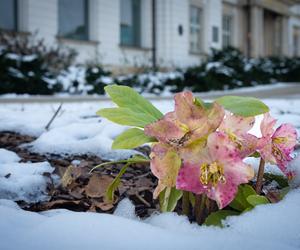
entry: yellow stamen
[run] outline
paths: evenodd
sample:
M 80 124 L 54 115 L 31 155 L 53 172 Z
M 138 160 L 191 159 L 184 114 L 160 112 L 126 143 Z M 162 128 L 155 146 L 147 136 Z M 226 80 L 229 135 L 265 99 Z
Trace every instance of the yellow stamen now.
M 239 140 L 237 136 L 229 130 L 226 131 L 230 140 L 235 143 L 238 149 L 241 150 L 242 150 L 243 145 L 242 144 Z
M 200 182 L 205 185 L 207 185 L 212 184 L 210 185 L 215 186 L 219 183 L 217 182 L 225 183 L 226 181 L 226 179 L 224 175 L 224 171 L 223 166 L 217 163 L 218 162 L 214 162 L 210 164 L 207 164 L 205 163 L 200 166 L 201 175 L 200 176 Z
M 284 137 L 275 137 L 277 138 L 273 138 L 273 143 L 278 144 L 284 143 L 287 142 L 288 138 Z

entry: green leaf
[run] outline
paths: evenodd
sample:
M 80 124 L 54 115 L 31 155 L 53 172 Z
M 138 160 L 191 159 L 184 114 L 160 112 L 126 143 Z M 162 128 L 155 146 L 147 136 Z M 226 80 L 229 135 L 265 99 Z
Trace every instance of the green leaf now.
M 247 201 L 253 206 L 255 207 L 255 206 L 263 204 L 268 204 L 270 203 L 268 199 L 266 197 L 259 195 L 255 194 L 257 195 L 250 195 L 247 197 Z
M 156 138 L 149 137 L 145 135 L 143 130 L 136 128 L 132 128 L 127 130 L 115 138 L 115 139 L 112 145 L 112 149 L 130 149 L 135 148 L 146 143 L 153 142 L 157 141 L 154 139 Z
M 130 109 L 126 108 L 104 108 L 106 109 L 102 109 L 97 112 L 97 115 L 107 118 L 109 120 L 118 124 L 132 126 L 140 127 L 142 128 L 151 123 L 156 121 L 153 117 L 148 115 L 149 114 L 135 112 Z
M 238 211 L 242 212 L 247 209 L 252 208 L 254 207 L 247 201 L 247 197 L 250 195 L 255 195 L 256 193 L 254 189 L 249 185 L 245 184 L 246 185 L 241 185 L 238 187 L 238 191 L 235 198 L 229 205 L 229 206 Z
M 263 103 L 263 102 L 256 98 L 251 97 L 231 96 L 226 96 L 216 99 L 216 101 L 226 109 L 237 115 L 243 116 L 245 117 L 254 116 L 268 112 L 269 110 L 268 106 Z
M 282 200 L 285 196 L 290 190 L 290 187 L 286 187 L 280 190 L 280 199 Z
M 264 178 L 269 181 L 275 180 L 275 181 L 279 184 L 280 188 L 284 188 L 289 186 L 289 185 L 288 181 L 286 177 L 281 175 L 277 175 L 269 173 L 264 173 Z
M 106 192 L 105 199 L 106 197 L 107 201 L 112 202 L 114 201 L 114 193 L 118 187 L 121 181 L 121 178 L 122 176 L 126 171 L 128 167 L 131 163 L 127 163 L 127 164 L 123 166 L 119 173 L 112 182 L 107 189 Z
M 177 203 L 182 196 L 182 194 L 183 194 L 181 190 L 178 190 L 175 188 L 166 187 L 159 195 L 159 200 L 161 212 L 170 212 L 174 211 L 175 207 L 176 207 Z
M 251 155 L 248 157 L 260 158 L 261 157 L 259 152 L 255 151 L 257 152 L 255 152 Z
M 219 210 L 219 211 L 212 213 L 207 217 L 204 223 L 204 225 L 209 226 L 216 226 L 223 227 L 222 222 L 222 220 L 226 219 L 229 216 L 234 216 L 239 215 L 239 212 L 234 211 L 230 210 Z
M 109 165 L 117 164 L 122 163 L 128 163 L 132 164 L 137 163 L 150 163 L 150 159 L 147 158 L 141 155 L 134 155 L 134 156 L 130 158 L 125 160 L 113 161 L 105 162 L 93 167 L 89 172 L 90 173 L 94 171 L 95 169 Z
M 191 192 L 189 192 L 189 200 L 193 208 L 195 205 L 195 195 Z
M 104 88 L 107 94 L 111 97 L 112 101 L 118 105 L 118 106 L 123 108 L 127 108 L 137 113 L 141 113 L 148 114 L 148 116 L 152 117 L 153 122 L 154 121 L 160 119 L 164 115 L 147 100 L 131 88 L 127 86 L 109 85 Z

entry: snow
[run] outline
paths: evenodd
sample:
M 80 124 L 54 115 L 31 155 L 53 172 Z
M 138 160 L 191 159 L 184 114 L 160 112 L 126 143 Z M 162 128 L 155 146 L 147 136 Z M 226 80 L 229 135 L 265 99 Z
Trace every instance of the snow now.
M 8 199 L 16 201 L 23 200 L 27 202 L 37 202 L 46 200 L 48 198 L 46 190 L 48 179 L 44 174 L 47 173 L 51 174 L 54 170 L 48 162 L 30 163 L 19 163 L 20 159 L 15 153 L 4 149 L 0 149 L 0 199 Z
M 12 201 L 0 200 L 0 235 L 1 249 L 45 249 L 151 249 L 204 249 L 208 250 L 212 249 L 249 250 L 257 249 L 288 250 L 300 249 L 300 234 L 299 230 L 300 224 L 299 216 L 300 202 L 300 189 L 292 190 L 280 203 L 256 206 L 252 211 L 236 217 L 229 217 L 224 223 L 228 227 L 222 228 L 200 226 L 189 223 L 186 217 L 177 215 L 174 213 L 156 214 L 145 220 L 134 218 L 130 219 L 115 215 L 92 213 L 73 212 L 65 210 L 54 210 L 41 213 L 36 213 L 20 210 Z M 133 207 L 128 203 L 123 205 L 126 210 L 133 212 Z
M 59 105 L 55 103 L 35 103 L 13 104 L 2 104 L 0 107 L 0 131 L 13 131 L 19 133 L 38 137 L 33 142 L 26 146 L 32 151 L 44 154 L 50 153 L 61 154 L 93 154 L 105 159 L 112 160 L 124 159 L 138 152 L 131 150 L 113 150 L 110 148 L 114 138 L 119 134 L 126 130 L 126 127 L 115 124 L 107 120 L 97 116 L 96 112 L 100 109 L 114 106 L 110 101 L 102 101 L 86 103 L 84 102 L 63 104 L 62 109 L 51 125 L 49 131 L 45 131 L 45 127 L 55 112 Z M 271 113 L 278 121 L 277 126 L 281 123 L 287 122 L 292 123 L 300 135 L 300 112 L 298 111 L 300 106 L 300 100 L 294 99 L 289 100 L 279 99 L 267 99 L 263 101 L 270 107 Z M 164 113 L 173 110 L 173 100 L 166 100 L 153 100 L 154 105 L 158 107 Z M 263 117 L 258 117 L 257 122 L 251 132 L 259 136 L 259 120 Z
M 0 164 L 11 163 L 15 162 L 19 162 L 21 160 L 19 156 L 15 153 L 11 151 L 1 148 L 0 149 Z

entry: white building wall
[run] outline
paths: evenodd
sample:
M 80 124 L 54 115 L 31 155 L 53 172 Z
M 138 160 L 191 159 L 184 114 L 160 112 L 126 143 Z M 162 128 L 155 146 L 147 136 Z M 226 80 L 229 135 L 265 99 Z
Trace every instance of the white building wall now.
M 76 49 L 79 53 L 78 62 L 96 61 L 113 68 L 114 67 L 125 68 L 135 66 L 151 66 L 152 48 L 152 9 L 151 4 L 152 0 L 142 0 L 141 48 L 120 46 L 120 4 L 120 0 L 89 0 L 89 29 L 90 41 L 79 41 L 67 39 L 57 39 L 58 25 L 58 0 L 18 0 L 20 8 L 19 13 L 19 26 L 22 31 L 28 31 L 32 33 L 38 32 L 38 36 L 44 38 L 46 43 L 50 45 L 60 44 L 66 46 Z M 222 48 L 222 24 L 223 2 L 227 3 L 227 7 L 234 17 L 233 45 L 241 48 L 245 43 L 245 23 L 243 23 L 244 14 L 238 0 L 157 0 L 157 62 L 159 66 L 168 68 L 185 67 L 198 64 L 210 52 L 210 48 Z M 202 25 L 203 29 L 203 50 L 198 54 L 191 54 L 189 50 L 189 13 L 191 4 L 196 5 L 202 8 L 204 17 Z M 292 16 L 289 20 L 288 43 L 289 51 L 292 51 L 292 27 L 296 25 L 300 25 L 299 9 L 293 7 Z M 262 34 L 261 30 L 257 29 L 253 33 L 253 46 L 256 46 L 255 51 L 260 55 L 262 46 L 259 41 Z M 259 25 L 262 14 L 255 6 L 252 11 L 252 27 Z M 218 42 L 213 42 L 212 28 L 217 26 L 219 35 Z M 180 25 L 183 29 L 183 33 L 181 36 L 178 31 Z

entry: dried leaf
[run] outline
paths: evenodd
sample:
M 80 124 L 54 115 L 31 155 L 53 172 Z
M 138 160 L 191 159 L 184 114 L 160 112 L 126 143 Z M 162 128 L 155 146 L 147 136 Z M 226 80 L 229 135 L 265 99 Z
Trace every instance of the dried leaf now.
M 86 187 L 85 186 L 85 191 L 86 195 L 90 197 L 95 198 L 103 197 L 108 187 L 113 180 L 113 178 L 103 175 L 105 176 L 96 175 L 95 173 L 90 179 Z

